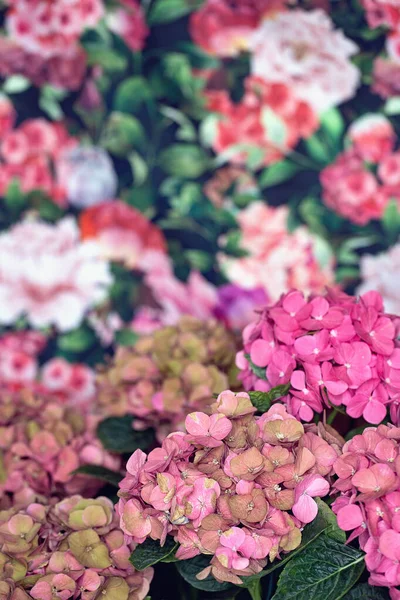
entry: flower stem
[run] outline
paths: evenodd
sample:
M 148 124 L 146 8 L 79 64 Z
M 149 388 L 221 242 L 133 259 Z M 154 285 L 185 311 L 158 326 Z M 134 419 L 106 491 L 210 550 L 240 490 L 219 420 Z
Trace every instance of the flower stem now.
M 250 583 L 247 588 L 252 600 L 262 600 L 261 587 L 261 580 L 257 580 Z
M 333 409 L 331 413 L 328 416 L 326 421 L 328 425 L 332 425 L 332 424 L 338 413 L 338 411 L 337 409 Z

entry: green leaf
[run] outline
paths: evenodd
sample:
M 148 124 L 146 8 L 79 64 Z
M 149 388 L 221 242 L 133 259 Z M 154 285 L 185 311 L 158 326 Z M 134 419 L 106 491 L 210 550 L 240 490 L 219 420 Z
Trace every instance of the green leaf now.
M 83 326 L 78 329 L 72 331 L 63 335 L 58 338 L 58 348 L 63 351 L 66 352 L 78 353 L 83 352 L 93 346 L 96 341 L 96 337 L 93 331 L 89 327 Z
M 120 482 L 123 477 L 120 473 L 111 470 L 101 466 L 95 465 L 83 465 L 74 471 L 73 474 L 81 474 L 90 476 L 103 481 L 116 487 L 118 487 Z
M 286 555 L 282 560 L 276 560 L 269 566 L 259 573 L 252 576 L 243 578 L 244 583 L 243 587 L 247 587 L 248 583 L 257 579 L 261 579 L 272 572 L 282 567 L 296 556 L 301 553 L 315 540 L 322 534 L 324 534 L 337 541 L 346 542 L 346 534 L 338 528 L 336 517 L 333 512 L 321 498 L 315 498 L 318 508 L 318 513 L 314 521 L 306 526 L 302 533 L 302 538 L 300 546 L 290 553 Z
M 117 331 L 115 335 L 115 341 L 118 346 L 129 346 L 131 347 L 135 345 L 140 336 L 136 333 L 130 329 L 122 329 Z
M 388 204 L 381 220 L 383 228 L 389 237 L 390 241 L 395 242 L 400 232 L 400 214 L 396 200 L 391 200 Z
M 311 157 L 316 161 L 321 164 L 329 164 L 331 161 L 331 154 L 329 150 L 325 141 L 323 141 L 321 137 L 315 134 L 304 141 L 308 154 Z
M 345 123 L 341 113 L 337 108 L 332 108 L 321 115 L 320 119 L 321 125 L 324 130 L 327 134 L 329 142 L 337 145 L 341 144 L 342 137 L 345 129 Z
M 159 541 L 148 538 L 144 543 L 138 545 L 130 557 L 130 561 L 136 569 L 140 571 L 157 563 L 165 561 L 169 557 L 174 554 L 178 546 L 171 536 L 167 536 L 165 543 L 162 547 Z
M 154 25 L 171 22 L 188 14 L 201 5 L 201 1 L 179 0 L 156 0 L 151 10 L 147 20 L 150 25 Z
M 172 176 L 184 179 L 195 179 L 199 177 L 206 171 L 209 166 L 209 158 L 202 148 L 193 144 L 174 144 L 161 152 L 159 164 L 165 172 Z
M 387 100 L 383 109 L 385 113 L 386 114 L 390 116 L 400 114 L 400 96 L 396 96 Z
M 142 104 L 152 100 L 152 94 L 146 79 L 140 76 L 136 76 L 125 79 L 119 85 L 116 90 L 113 102 L 113 108 L 117 111 L 125 113 L 134 113 L 139 109 Z
M 249 354 L 245 354 L 245 357 L 249 364 L 249 366 L 254 375 L 260 379 L 267 380 L 266 373 L 266 368 L 264 367 L 259 367 L 252 362 Z
M 17 94 L 26 91 L 31 85 L 31 81 L 22 75 L 16 74 L 8 77 L 3 85 L 2 91 L 8 94 Z
M 264 107 L 262 110 L 261 121 L 263 126 L 266 131 L 266 135 L 268 139 L 272 144 L 278 148 L 283 148 L 287 137 L 287 129 L 285 124 L 283 121 L 274 111 L 267 107 Z
M 136 117 L 120 112 L 112 112 L 103 130 L 101 138 L 101 145 L 114 155 L 124 157 L 134 148 L 141 148 L 145 144 L 146 136 L 144 129 L 140 122 Z
M 302 552 L 289 561 L 279 577 L 277 588 L 272 600 L 339 600 L 355 583 L 359 578 L 365 567 L 364 560 L 364 553 L 351 547 L 339 543 L 326 535 L 320 536 Z
M 176 138 L 185 141 L 192 141 L 196 140 L 197 135 L 196 130 L 191 120 L 182 112 L 172 107 L 168 106 L 161 106 L 159 109 L 161 113 L 171 121 L 179 125 L 179 129 L 176 133 Z
M 261 174 L 259 180 L 259 184 L 262 189 L 274 186 L 284 182 L 289 179 L 301 170 L 300 166 L 287 160 L 282 161 L 274 164 L 265 169 Z
M 285 385 L 280 385 L 273 388 L 268 392 L 254 391 L 248 392 L 252 403 L 257 409 L 258 411 L 263 413 L 267 411 L 270 407 L 273 402 L 278 399 L 287 394 L 290 388 L 290 383 Z
M 140 187 L 144 183 L 147 178 L 148 174 L 148 166 L 146 162 L 142 156 L 137 152 L 133 151 L 127 157 L 131 167 L 135 185 Z
M 138 449 L 147 450 L 154 442 L 154 432 L 150 429 L 137 431 L 133 429 L 133 417 L 129 415 L 121 417 L 110 417 L 104 420 L 98 425 L 97 434 L 105 449 L 118 453 L 132 453 Z
M 122 73 L 127 67 L 128 63 L 126 58 L 115 50 L 99 43 L 86 43 L 84 46 L 87 53 L 88 61 L 88 66 L 93 66 L 98 65 L 104 68 L 105 71 L 112 73 Z
M 64 116 L 64 114 L 59 101 L 63 100 L 66 94 L 62 91 L 49 85 L 46 85 L 41 88 L 40 92 L 39 105 L 42 110 L 53 120 L 61 120 Z
M 10 181 L 4 196 L 4 201 L 8 209 L 12 211 L 17 213 L 23 209 L 26 205 L 27 199 L 25 195 L 21 189 L 19 179 L 15 178 Z
M 214 577 L 210 575 L 205 579 L 201 580 L 197 579 L 197 574 L 199 573 L 209 565 L 210 557 L 203 555 L 199 555 L 194 558 L 177 562 L 176 567 L 179 573 L 188 584 L 197 589 L 208 592 L 220 592 L 238 588 L 228 583 L 219 583 Z
M 384 588 L 380 587 L 372 586 L 367 583 L 363 583 L 356 586 L 352 589 L 344 596 L 343 596 L 342 600 L 390 600 L 388 588 Z

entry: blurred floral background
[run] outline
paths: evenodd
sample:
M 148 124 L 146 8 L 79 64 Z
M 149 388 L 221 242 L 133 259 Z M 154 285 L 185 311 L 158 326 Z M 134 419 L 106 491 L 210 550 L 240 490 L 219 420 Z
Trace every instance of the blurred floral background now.
M 52 475 L 57 494 L 80 493 L 88 484 L 81 474 L 71 482 L 66 474 L 88 463 L 118 470 L 120 447 L 114 430 L 93 434 L 100 417 L 117 418 L 129 439 L 132 420 L 123 420 L 125 414 L 136 415 L 134 427 L 143 447 L 166 435 L 179 426 L 193 403 L 227 388 L 238 389 L 235 355 L 243 328 L 253 319 L 254 312 L 295 288 L 305 293 L 322 293 L 327 287 L 352 294 L 379 291 L 388 314 L 400 313 L 400 0 L 6 0 L 0 0 L 0 387 L 8 395 L 31 387 L 62 400 L 62 410 L 96 405 L 97 419 L 83 410 L 86 425 L 72 433 L 74 452 L 61 458 Z M 65 413 L 53 414 L 45 427 L 52 427 L 69 417 Z M 24 494 L 18 476 L 4 491 Z M 139 581 L 142 590 L 135 598 L 145 598 L 149 584 Z M 0 491 L 6 478 L 0 455 Z

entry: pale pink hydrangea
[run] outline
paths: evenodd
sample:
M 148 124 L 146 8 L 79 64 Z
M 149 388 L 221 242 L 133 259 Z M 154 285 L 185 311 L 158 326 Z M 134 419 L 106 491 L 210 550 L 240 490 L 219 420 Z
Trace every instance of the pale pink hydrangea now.
M 298 98 L 311 104 L 316 113 L 321 113 L 353 97 L 359 84 L 360 76 L 358 69 L 349 60 L 358 50 L 356 44 L 344 36 L 342 31 L 334 29 L 330 17 L 321 10 L 304 11 L 299 9 L 280 13 L 264 20 L 254 35 L 252 46 L 252 74 L 271 82 L 279 82 L 287 85 Z
M 398 275 L 400 267 L 400 244 L 396 244 L 386 252 L 375 255 L 365 255 L 361 257 L 360 263 L 362 282 L 358 289 L 358 294 L 363 294 L 369 291 L 375 290 L 381 294 L 386 309 L 389 313 L 396 314 L 400 314 L 400 284 Z
M 396 411 L 400 389 L 400 350 L 393 317 L 384 312 L 381 296 L 376 292 L 367 293 L 358 299 L 331 291 L 327 296 L 311 296 L 308 300 L 300 291 L 293 291 L 282 296 L 278 302 L 262 311 L 258 320 L 248 325 L 243 332 L 243 350 L 237 354 L 237 365 L 242 371 L 241 378 L 246 389 L 267 391 L 279 385 L 290 413 L 303 421 L 312 421 L 315 412 L 321 413 L 325 407 L 344 405 L 348 414 L 354 418 L 363 417 L 368 423 L 379 424 L 385 419 L 388 405 L 391 411 Z
M 62 332 L 79 326 L 87 310 L 106 298 L 107 289 L 111 282 L 108 264 L 100 257 L 96 244 L 89 242 L 80 242 L 78 229 L 72 218 L 64 218 L 55 225 L 27 220 L 0 234 L 0 323 L 11 324 L 19 317 L 24 315 L 32 326 L 39 327 L 54 325 Z
M 238 214 L 237 218 L 241 231 L 241 247 L 249 253 L 244 258 L 220 257 L 220 263 L 230 281 L 246 289 L 262 288 L 272 301 L 277 300 L 281 294 L 292 288 L 298 288 L 310 292 L 317 292 L 333 282 L 332 261 L 319 239 L 311 234 L 305 226 L 298 227 L 295 231 L 289 232 L 287 228 L 289 209 L 285 206 L 274 208 L 260 201 L 252 203 Z
M 168 534 L 179 544 L 175 558 L 183 560 L 202 554 L 210 556 L 210 565 L 196 577 L 203 579 L 210 573 L 218 580 L 241 584 L 241 577 L 259 573 L 267 562 L 283 556 L 300 545 L 303 525 L 314 521 L 319 508 L 314 497 L 328 495 L 333 464 L 341 452 L 313 432 L 305 432 L 303 425 L 278 404 L 259 417 L 254 417 L 255 410 L 247 393 L 235 394 L 228 390 L 221 393 L 212 407 L 211 416 L 200 412 L 190 413 L 186 419 L 186 434 L 179 432 L 170 434 L 159 447 L 147 455 L 138 449 L 127 462 L 127 476 L 120 483 L 120 499 L 117 509 L 126 540 L 140 544 L 148 538 L 164 543 Z
M 376 586 L 386 586 L 390 588 L 391 598 L 396 599 L 398 592 L 394 587 L 400 585 L 399 561 L 400 557 L 400 455 L 399 451 L 400 429 L 390 424 L 375 428 L 369 427 L 360 435 L 355 436 L 343 446 L 343 453 L 332 466 L 338 478 L 333 487 L 334 491 L 341 494 L 331 506 L 337 515 L 339 527 L 351 533 L 348 541 L 358 538 L 361 549 L 365 551 L 365 564 L 370 573 L 369 584 Z
M 104 8 L 101 0 L 59 0 L 55 2 L 49 2 L 45 0 L 38 0 L 33 3 L 28 0 L 8 0 L 9 9 L 6 15 L 5 25 L 8 35 L 21 46 L 24 50 L 37 54 L 42 57 L 47 58 L 59 55 L 64 55 L 74 50 L 79 38 L 86 28 L 93 27 L 98 23 L 104 13 Z
M 0 513 L 0 593 L 2 598 L 45 600 L 61 599 L 88 600 L 96 598 L 117 598 L 121 600 L 142 600 L 147 596 L 153 575 L 153 568 L 137 572 L 129 561 L 129 557 L 135 545 L 127 541 L 118 524 L 111 500 L 105 497 L 87 500 L 76 494 L 52 506 L 44 500 L 27 504 L 25 508 L 15 506 Z M 25 578 L 19 575 L 24 572 Z
M 61 497 L 73 493 L 83 493 L 87 495 L 97 491 L 102 485 L 101 481 L 82 475 L 77 475 L 73 472 L 82 465 L 93 464 L 116 470 L 120 467 L 120 459 L 104 450 L 96 435 L 97 419 L 85 413 L 82 409 L 78 411 L 66 401 L 61 402 L 58 394 L 50 391 L 40 384 L 31 384 L 16 391 L 2 386 L 0 397 L 0 452 L 2 456 L 2 477 L 0 481 L 0 496 L 11 496 L 15 504 L 25 503 L 39 497 Z M 49 375 L 45 378 L 50 383 Z
M 38 371 L 38 355 L 44 348 L 46 344 L 46 337 L 42 334 L 38 332 L 26 331 L 7 333 L 0 337 L 0 385 L 14 386 L 23 385 L 32 381 L 36 378 Z

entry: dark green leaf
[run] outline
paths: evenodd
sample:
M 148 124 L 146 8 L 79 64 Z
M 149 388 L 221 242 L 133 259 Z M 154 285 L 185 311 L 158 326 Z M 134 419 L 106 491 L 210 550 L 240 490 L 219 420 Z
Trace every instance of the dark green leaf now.
M 118 488 L 120 482 L 122 478 L 121 474 L 113 471 L 104 467 L 96 465 L 83 465 L 73 472 L 76 474 L 80 474 L 87 475 L 106 482 Z
M 315 134 L 304 141 L 309 156 L 313 158 L 316 161 L 321 164 L 330 164 L 332 157 L 330 151 L 325 141 L 321 137 Z
M 177 562 L 176 565 L 178 571 L 185 581 L 195 588 L 207 592 L 220 592 L 236 588 L 228 583 L 219 583 L 213 576 L 209 575 L 206 579 L 202 580 L 197 579 L 197 574 L 199 573 L 209 565 L 210 557 L 203 555 L 199 555 L 191 559 Z
M 292 177 L 302 168 L 298 165 L 287 160 L 285 160 L 274 164 L 265 169 L 261 174 L 259 180 L 259 184 L 261 188 L 266 188 L 282 183 L 286 181 Z
M 365 567 L 363 553 L 351 547 L 339 543 L 326 535 L 321 535 L 315 541 L 291 560 L 286 565 L 279 578 L 276 592 L 271 600 L 339 600 L 355 583 L 359 578 Z
M 174 554 L 178 546 L 171 536 L 167 536 L 164 546 L 160 546 L 160 542 L 149 538 L 143 543 L 138 545 L 130 557 L 130 561 L 136 569 L 140 571 L 159 562 L 163 562 L 164 561 L 169 562 L 167 559 Z
M 389 237 L 390 241 L 395 241 L 400 233 L 400 214 L 396 200 L 391 200 L 388 204 L 381 220 L 384 229 L 386 233 Z
M 120 346 L 134 346 L 139 337 L 139 335 L 130 329 L 123 329 L 116 332 L 115 339 L 116 344 Z
M 89 327 L 83 326 L 78 329 L 72 331 L 63 335 L 58 338 L 58 345 L 59 349 L 65 352 L 79 353 L 85 351 L 91 347 L 96 341 L 96 337 L 93 331 Z
M 196 178 L 201 176 L 207 169 L 209 165 L 209 158 L 201 147 L 191 144 L 175 144 L 165 149 L 160 155 L 160 165 L 163 170 L 170 175 L 184 179 L 187 178 Z
M 133 429 L 133 418 L 129 415 L 122 417 L 111 417 L 106 419 L 100 423 L 97 429 L 97 435 L 105 448 L 116 453 L 132 453 L 138 449 L 146 450 L 154 443 L 154 432 L 150 429 L 137 431 Z
M 344 596 L 343 596 L 342 600 L 389 600 L 390 598 L 389 593 L 387 588 L 372 586 L 367 583 L 363 583 L 356 586 L 352 589 Z
M 98 65 L 104 68 L 106 72 L 115 73 L 123 72 L 127 66 L 127 59 L 119 53 L 111 48 L 107 47 L 103 44 L 97 43 L 88 43 L 84 45 L 88 58 L 88 64 L 91 66 Z
M 156 0 L 151 10 L 148 19 L 148 24 L 153 25 L 164 23 L 168 23 L 188 14 L 200 6 L 201 2 L 194 0 Z
M 270 407 L 273 401 L 278 399 L 287 394 L 287 393 L 290 388 L 290 383 L 285 385 L 280 385 L 273 388 L 268 392 L 254 391 L 250 391 L 249 393 L 252 404 L 257 408 L 258 412 L 266 412 Z
M 8 209 L 9 209 L 13 212 L 18 212 L 22 210 L 26 205 L 27 199 L 25 195 L 21 189 L 19 180 L 15 178 L 16 179 L 12 179 L 7 188 L 6 192 L 4 196 L 4 201 Z
M 152 99 L 151 91 L 146 80 L 143 77 L 137 76 L 125 79 L 117 88 L 114 98 L 113 104 L 113 108 L 118 111 L 125 113 L 135 113 L 141 105 Z
M 134 148 L 138 148 L 143 147 L 146 139 L 146 134 L 139 120 L 134 116 L 118 112 L 112 112 L 103 130 L 101 138 L 101 145 L 114 155 L 125 157 L 128 152 Z

